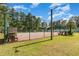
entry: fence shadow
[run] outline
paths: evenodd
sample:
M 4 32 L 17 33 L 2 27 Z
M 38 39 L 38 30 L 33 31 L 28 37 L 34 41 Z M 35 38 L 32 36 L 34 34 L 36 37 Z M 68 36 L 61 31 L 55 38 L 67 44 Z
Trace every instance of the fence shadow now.
M 18 47 L 13 47 L 15 51 L 15 53 L 20 51 L 16 49 L 18 48 L 31 45 L 43 42 L 50 41 L 50 39 L 48 40 L 46 40 L 35 42 L 23 45 L 17 46 Z
M 4 39 L 0 39 L 0 44 L 3 44 L 4 43 Z

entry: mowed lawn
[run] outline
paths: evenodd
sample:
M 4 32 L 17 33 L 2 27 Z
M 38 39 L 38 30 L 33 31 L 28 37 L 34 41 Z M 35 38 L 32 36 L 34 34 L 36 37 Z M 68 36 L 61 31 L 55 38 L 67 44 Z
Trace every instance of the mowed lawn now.
M 7 55 L 12 56 L 77 56 L 78 55 L 79 57 L 79 33 L 74 33 L 74 35 L 72 36 L 56 36 L 52 39 L 54 40 L 50 40 L 50 38 L 43 39 L 33 40 L 21 42 L 9 43 L 1 45 L 0 46 L 0 55 L 3 56 L 4 55 L 9 56 Z
M 0 39 L 3 39 L 4 38 L 4 34 L 2 33 L 0 33 Z

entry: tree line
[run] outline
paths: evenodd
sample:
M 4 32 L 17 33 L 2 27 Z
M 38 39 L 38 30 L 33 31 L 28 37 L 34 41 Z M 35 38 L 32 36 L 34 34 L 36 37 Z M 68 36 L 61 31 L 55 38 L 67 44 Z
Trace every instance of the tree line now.
M 6 25 L 10 27 L 17 27 L 18 32 L 29 32 L 27 31 L 36 32 L 44 30 L 42 29 L 50 30 L 50 27 L 51 23 L 47 24 L 47 22 L 42 22 L 42 19 L 39 17 L 35 16 L 30 13 L 27 14 L 22 11 L 17 12 L 19 11 L 17 11 L 13 8 L 8 7 L 6 4 L 0 4 L 0 31 L 2 29 L 3 31 L 4 27 L 3 29 L 4 25 L 4 14 L 7 21 L 6 22 L 7 24 Z M 53 26 L 51 27 L 54 29 L 70 29 L 70 30 L 75 28 L 78 27 L 79 27 L 79 24 L 77 24 L 75 19 L 77 19 L 78 21 L 79 17 L 79 16 L 75 17 L 72 17 L 68 20 L 70 21 L 65 20 L 61 21 L 63 22 L 57 21 L 52 22 Z M 74 21 L 75 21 L 75 22 L 74 23 Z
M 0 4 L 0 28 L 2 29 L 4 25 L 4 13 L 7 21 L 8 22 L 6 22 L 9 27 L 17 27 L 18 31 L 23 32 L 33 31 L 37 32 L 35 31 L 40 31 L 41 29 L 40 30 L 41 24 L 41 18 L 37 16 L 32 15 L 31 13 L 25 14 L 24 12 L 20 11 L 19 12 L 14 9 L 15 8 L 10 8 L 7 6 L 4 5 L 6 4 Z

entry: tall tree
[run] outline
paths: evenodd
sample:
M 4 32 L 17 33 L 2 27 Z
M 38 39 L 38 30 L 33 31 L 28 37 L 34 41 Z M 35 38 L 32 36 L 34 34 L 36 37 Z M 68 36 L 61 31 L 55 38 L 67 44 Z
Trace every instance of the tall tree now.
M 69 34 L 72 35 L 72 29 L 75 29 L 77 27 L 75 22 L 72 17 L 71 17 L 68 22 L 67 25 L 68 30 L 69 28 Z
M 8 13 L 9 7 L 5 4 L 0 4 L 0 22 L 1 30 L 4 26 L 5 25 L 7 27 Z M 4 20 L 4 18 L 5 18 L 5 19 Z M 7 29 L 7 28 L 6 27 L 6 29 Z

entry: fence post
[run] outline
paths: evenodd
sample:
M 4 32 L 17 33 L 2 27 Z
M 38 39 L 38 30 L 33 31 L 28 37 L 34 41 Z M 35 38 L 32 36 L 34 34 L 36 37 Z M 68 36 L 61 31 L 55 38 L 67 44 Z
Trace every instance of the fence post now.
M 6 21 L 7 21 L 5 17 L 6 17 L 6 14 L 4 12 L 4 42 L 6 42 L 7 38 L 7 28 Z

